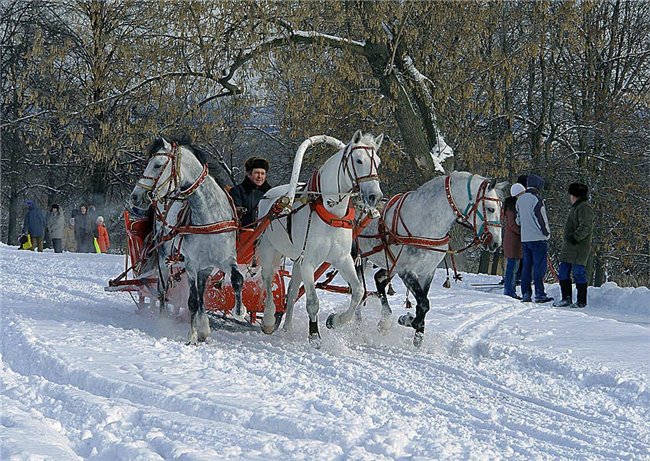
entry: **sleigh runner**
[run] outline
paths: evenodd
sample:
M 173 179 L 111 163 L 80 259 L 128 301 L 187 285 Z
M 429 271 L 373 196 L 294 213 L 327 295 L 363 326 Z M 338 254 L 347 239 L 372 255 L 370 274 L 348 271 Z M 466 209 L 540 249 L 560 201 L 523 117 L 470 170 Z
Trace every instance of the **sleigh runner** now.
M 138 299 L 136 303 L 140 309 L 157 301 L 156 293 L 158 281 L 157 269 L 148 269 L 150 260 L 154 257 L 155 245 L 152 239 L 153 217 L 133 217 L 126 209 L 123 214 L 127 239 L 126 269 L 114 279 L 109 280 L 106 291 L 115 292 L 121 291 L 137 293 Z M 266 294 L 261 283 L 260 267 L 254 262 L 254 244 L 268 223 L 264 218 L 256 229 L 237 228 L 237 261 L 240 271 L 244 276 L 242 298 L 249 314 L 248 321 L 253 324 L 258 321 L 258 314 L 263 313 Z M 235 293 L 229 279 L 223 271 L 215 270 L 207 279 L 204 294 L 205 310 L 229 315 L 235 305 Z M 187 288 L 187 279 L 181 263 L 172 268 L 170 275 L 170 284 L 166 293 L 166 301 L 178 299 Z M 276 272 L 274 280 L 273 300 L 279 313 L 283 313 L 286 293 L 284 279 L 288 273 L 283 268 Z

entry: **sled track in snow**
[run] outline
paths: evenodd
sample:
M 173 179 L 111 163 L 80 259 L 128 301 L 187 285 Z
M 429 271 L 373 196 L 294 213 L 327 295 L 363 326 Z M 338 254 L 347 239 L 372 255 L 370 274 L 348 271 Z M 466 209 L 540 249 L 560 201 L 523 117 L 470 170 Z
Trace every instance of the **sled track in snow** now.
M 3 362 L 11 370 L 9 382 L 3 383 L 17 401 L 29 402 L 24 411 L 36 410 L 45 418 L 58 421 L 79 457 L 87 458 L 113 438 L 129 441 L 148 440 L 149 447 L 163 455 L 181 447 L 188 438 L 195 440 L 203 455 L 228 456 L 233 427 L 274 444 L 287 446 L 277 452 L 277 457 L 296 455 L 301 450 L 332 450 L 332 444 L 319 441 L 328 432 L 327 440 L 337 440 L 343 456 L 352 456 L 357 445 L 367 443 L 373 434 L 366 431 L 345 435 L 346 420 L 366 413 L 365 424 L 379 433 L 392 425 L 412 427 L 407 436 L 412 456 L 435 457 L 458 444 L 449 440 L 479 438 L 488 447 L 501 437 L 518 458 L 535 457 L 541 450 L 551 458 L 577 458 L 586 453 L 593 458 L 610 459 L 620 457 L 643 459 L 650 441 L 644 409 L 627 409 L 607 387 L 589 388 L 576 379 L 557 379 L 526 365 L 525 354 L 506 352 L 502 359 L 493 358 L 489 351 L 489 334 L 507 319 L 521 312 L 521 308 L 499 305 L 476 314 L 458 327 L 440 351 L 426 340 L 422 350 L 413 350 L 407 329 L 399 328 L 393 335 L 403 336 L 403 346 L 358 344 L 360 336 L 350 329 L 326 333 L 323 351 L 313 351 L 304 338 L 289 333 L 268 337 L 253 333 L 220 331 L 211 344 L 188 348 L 181 342 L 157 339 L 139 331 L 121 332 L 140 347 L 156 347 L 199 370 L 205 369 L 223 381 L 214 383 L 215 392 L 202 382 L 195 392 L 190 381 L 185 389 L 166 388 L 163 375 L 155 375 L 156 368 L 124 370 L 130 380 L 120 381 L 75 363 L 47 345 L 39 343 L 26 318 L 3 326 Z M 297 427 L 276 408 L 278 403 L 292 410 L 291 395 L 320 394 L 322 404 L 305 410 L 305 426 Z M 247 385 L 264 390 L 271 400 L 253 405 L 246 401 Z M 565 395 L 581 396 L 582 405 L 578 408 L 565 403 Z M 139 453 L 126 442 L 119 453 Z M 442 445 L 440 454 L 418 448 Z M 547 389 L 530 394 L 526 392 L 528 386 Z M 65 417 L 81 408 L 86 410 L 75 418 Z M 112 409 L 115 398 L 121 403 L 118 413 Z M 160 432 L 154 428 L 172 426 L 175 430 Z M 228 381 L 234 372 L 240 380 Z

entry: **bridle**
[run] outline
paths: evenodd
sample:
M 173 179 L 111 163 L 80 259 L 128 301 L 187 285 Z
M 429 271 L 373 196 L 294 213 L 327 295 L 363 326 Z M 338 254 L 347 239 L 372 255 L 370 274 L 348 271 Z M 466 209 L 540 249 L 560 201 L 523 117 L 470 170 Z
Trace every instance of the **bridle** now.
M 470 175 L 467 182 L 468 204 L 461 213 L 453 198 L 451 191 L 451 176 L 445 177 L 445 190 L 448 202 L 457 217 L 456 221 L 460 224 L 474 231 L 475 235 L 474 242 L 486 245 L 491 242 L 493 237 L 490 231 L 490 227 L 497 228 L 501 228 L 502 224 L 500 218 L 496 221 L 490 221 L 486 220 L 487 215 L 486 202 L 491 201 L 500 203 L 500 199 L 485 196 L 486 190 L 489 184 L 488 180 L 482 181 L 478 188 L 475 200 L 472 196 L 471 187 L 472 179 L 475 175 Z M 481 221 L 480 227 L 477 227 L 477 220 Z
M 147 197 L 151 203 L 162 201 L 172 200 L 176 201 L 181 200 L 185 200 L 194 193 L 207 177 L 209 172 L 208 165 L 204 165 L 201 173 L 197 179 L 187 188 L 183 190 L 180 189 L 181 176 L 180 178 L 181 151 L 177 143 L 173 143 L 172 148 L 170 152 L 157 153 L 155 156 L 165 156 L 167 159 L 160 169 L 159 173 L 155 176 L 144 175 L 137 181 L 137 185 L 148 192 Z M 162 175 L 166 170 L 171 161 L 171 171 L 169 175 L 165 180 L 158 184 Z M 163 196 L 159 192 L 168 183 L 167 192 Z M 143 180 L 151 181 L 151 184 L 144 183 Z
M 358 188 L 359 184 L 369 181 L 379 181 L 378 168 L 376 160 L 376 153 L 374 147 L 358 145 L 353 147 L 349 144 L 341 159 L 341 165 L 345 174 L 347 174 L 354 187 Z M 370 158 L 371 165 L 370 166 L 369 174 L 364 176 L 359 176 L 359 175 L 356 169 L 356 163 L 353 161 L 352 154 L 356 150 L 364 150 Z M 350 169 L 350 163 L 352 166 Z

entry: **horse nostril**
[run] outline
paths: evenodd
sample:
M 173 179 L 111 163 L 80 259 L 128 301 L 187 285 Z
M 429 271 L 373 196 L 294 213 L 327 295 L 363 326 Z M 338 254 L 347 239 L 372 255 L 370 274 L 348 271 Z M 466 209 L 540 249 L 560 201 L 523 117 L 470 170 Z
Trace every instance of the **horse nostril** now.
M 374 205 L 376 202 L 376 196 L 375 194 L 371 194 L 370 196 L 369 194 L 369 201 L 371 205 Z

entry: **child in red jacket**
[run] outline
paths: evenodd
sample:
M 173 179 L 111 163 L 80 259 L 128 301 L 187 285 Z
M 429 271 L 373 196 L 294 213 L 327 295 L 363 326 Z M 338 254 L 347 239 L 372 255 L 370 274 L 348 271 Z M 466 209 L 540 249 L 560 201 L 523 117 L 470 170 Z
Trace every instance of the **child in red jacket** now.
M 104 219 L 102 216 L 98 216 L 96 222 L 97 226 L 96 227 L 95 237 L 99 246 L 101 253 L 107 253 L 110 246 L 110 242 L 108 233 L 106 228 L 104 224 Z

